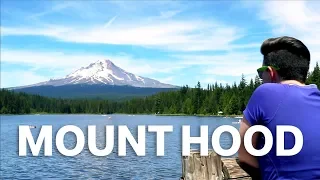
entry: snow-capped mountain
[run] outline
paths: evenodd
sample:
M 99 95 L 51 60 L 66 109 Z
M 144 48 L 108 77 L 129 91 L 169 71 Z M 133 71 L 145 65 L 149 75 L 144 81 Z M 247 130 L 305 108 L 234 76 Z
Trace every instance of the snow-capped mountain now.
M 41 86 L 45 85 L 58 86 L 80 84 L 96 84 L 117 85 L 126 85 L 136 87 L 141 87 L 164 88 L 174 88 L 178 87 L 173 85 L 162 83 L 156 80 L 139 76 L 128 72 L 122 69 L 109 60 L 100 60 L 93 63 L 86 67 L 83 67 L 66 76 L 62 78 L 56 79 L 51 79 L 48 81 L 35 84 L 28 86 Z

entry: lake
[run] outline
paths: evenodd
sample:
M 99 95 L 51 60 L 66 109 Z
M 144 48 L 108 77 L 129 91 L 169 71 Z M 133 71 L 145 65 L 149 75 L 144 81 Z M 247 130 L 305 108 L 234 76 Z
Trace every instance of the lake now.
M 209 117 L 179 116 L 126 115 L 110 115 L 106 116 L 98 115 L 22 115 L 20 116 L 1 116 L 1 144 L 0 148 L 1 160 L 1 179 L 119 179 L 123 180 L 128 179 L 168 179 L 176 180 L 181 176 L 182 128 L 183 125 L 190 125 L 191 129 L 190 136 L 200 136 L 200 125 L 209 125 L 209 149 L 212 149 L 211 140 L 211 135 L 216 128 L 221 125 L 232 125 L 239 129 L 239 124 L 234 124 L 239 119 L 233 118 Z M 126 125 L 129 129 L 133 136 L 137 139 L 137 125 L 173 125 L 173 132 L 165 133 L 165 153 L 163 157 L 156 156 L 156 134 L 146 130 L 146 156 L 137 156 L 128 142 L 127 145 L 127 156 L 122 157 L 118 156 L 117 142 L 118 136 L 116 127 L 120 125 Z M 27 157 L 20 157 L 18 154 L 18 125 L 35 125 L 37 129 L 30 129 L 35 140 L 37 139 L 41 125 L 52 125 L 53 131 L 53 139 L 52 143 L 53 151 L 50 157 L 44 155 L 42 146 L 39 156 L 33 156 L 28 146 Z M 85 146 L 83 150 L 79 155 L 72 157 L 68 157 L 60 154 L 55 145 L 55 136 L 58 130 L 65 125 L 75 125 L 81 128 L 85 135 Z M 100 157 L 92 155 L 87 146 L 87 129 L 88 125 L 96 125 L 97 133 L 97 147 L 102 150 L 105 146 L 105 125 L 115 125 L 115 130 L 114 148 L 112 153 L 104 157 Z M 223 148 L 227 148 L 231 147 L 232 141 L 231 136 L 227 133 L 223 133 L 220 139 L 220 143 Z M 71 133 L 66 133 L 64 141 L 66 148 L 70 149 L 75 146 L 75 136 Z M 194 144 L 190 147 L 194 149 L 200 149 L 199 145 Z M 111 119 L 107 118 L 111 116 Z

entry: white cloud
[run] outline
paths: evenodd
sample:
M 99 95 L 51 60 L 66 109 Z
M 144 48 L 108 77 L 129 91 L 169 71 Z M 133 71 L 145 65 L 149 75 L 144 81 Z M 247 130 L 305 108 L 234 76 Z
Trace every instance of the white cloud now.
M 223 66 L 215 66 L 207 67 L 204 71 L 203 73 L 205 74 L 209 74 L 227 76 L 241 76 L 242 74 L 246 75 L 248 74 L 252 74 L 255 70 L 261 66 L 261 65 L 257 63 L 253 64 L 243 63 L 242 65 L 238 64 L 234 64 L 234 65 L 231 64 Z
M 264 11 L 260 15 L 262 19 L 269 20 L 268 22 L 272 25 L 278 27 L 275 32 L 281 33 L 283 31 L 292 31 L 296 33 L 315 32 L 319 32 L 320 30 L 311 26 L 311 25 L 319 26 L 320 20 L 320 15 L 318 11 L 320 4 L 318 3 L 302 1 L 295 1 L 291 2 L 285 1 L 267 1 L 264 5 Z M 280 26 L 281 31 L 278 31 Z
M 179 70 L 196 65 L 204 67 L 204 71 L 199 72 L 205 74 L 213 74 L 233 76 L 238 76 L 242 73 L 248 74 L 253 73 L 261 64 L 262 58 L 259 53 L 248 53 L 232 52 L 221 55 L 172 55 L 167 59 L 163 59 L 153 60 L 136 58 L 127 54 L 103 54 L 73 53 L 55 52 L 49 51 L 45 52 L 41 51 L 16 50 L 6 49 L 1 49 L 1 61 L 9 63 L 20 63 L 37 68 L 41 68 L 72 71 L 84 66 L 86 66 L 95 61 L 103 59 L 109 59 L 117 65 L 127 71 L 141 75 L 147 75 L 159 73 L 172 73 Z
M 286 35 L 295 37 L 301 40 L 309 49 L 311 53 L 311 68 L 315 67 L 316 61 L 320 62 L 320 35 L 319 37 L 320 29 L 320 11 L 319 13 L 320 3 L 317 1 L 266 1 L 261 7 L 260 15 L 259 13 L 260 18 L 264 20 L 271 25 L 275 36 L 279 36 Z
M 104 28 L 106 28 L 112 24 L 113 22 L 117 17 L 118 16 L 115 16 L 109 20 L 104 26 Z
M 42 52 L 22 50 L 17 50 L 1 49 L 1 60 L 2 62 L 13 63 L 17 64 L 19 63 L 37 68 L 52 68 L 59 69 L 72 68 L 76 65 L 81 67 L 90 63 L 94 60 L 98 60 L 104 58 L 104 56 L 98 55 L 87 55 L 83 56 L 82 54 L 68 54 L 61 52 L 54 52 L 50 51 L 46 52 Z
M 189 7 L 189 4 L 185 2 L 173 1 L 105 1 L 105 5 L 109 7 L 115 5 L 115 9 L 126 12 L 132 14 L 140 13 L 143 12 L 143 13 L 148 12 L 151 8 L 153 12 L 158 12 L 159 10 L 161 15 L 161 12 L 172 11 L 172 13 L 175 11 L 181 11 L 181 9 L 185 9 Z M 194 7 L 194 5 L 196 3 L 192 3 Z
M 170 18 L 180 13 L 182 11 L 180 10 L 172 10 L 170 11 L 164 11 L 160 12 L 161 16 L 161 18 Z
M 183 77 L 185 73 L 202 75 L 199 80 L 208 82 L 211 80 L 202 77 L 211 77 L 215 75 L 226 76 L 233 76 L 238 79 L 238 78 L 243 72 L 245 75 L 254 74 L 256 69 L 262 64 L 257 59 L 261 57 L 251 53 L 237 53 L 233 52 L 223 55 L 200 56 L 192 55 L 176 55 L 163 60 L 149 60 L 136 58 L 126 54 L 113 54 L 109 55 L 105 54 L 74 54 L 59 52 L 48 52 L 21 50 L 16 50 L 2 49 L 1 60 L 4 63 L 19 64 L 27 65 L 33 68 L 30 73 L 40 70 L 45 70 L 50 73 L 50 78 L 57 78 L 62 77 L 82 67 L 88 66 L 91 63 L 103 59 L 109 59 L 122 69 L 135 74 L 146 77 L 157 77 L 165 75 L 166 78 L 154 78 L 162 82 L 175 84 L 180 83 L 179 78 Z M 224 80 L 221 76 L 217 81 L 224 83 Z M 200 67 L 201 72 L 194 68 L 194 66 Z M 193 84 L 196 82 L 189 82 Z
M 197 65 L 217 65 L 234 64 L 234 63 L 238 64 L 242 64 L 249 61 L 255 61 L 262 62 L 262 58 L 259 51 L 257 52 L 235 52 L 231 51 L 229 52 L 224 54 L 214 55 L 174 55 L 174 57 L 179 58 L 184 60 L 182 64 Z
M 5 88 L 12 87 L 28 85 L 44 81 L 48 80 L 48 77 L 43 76 L 30 71 L 5 71 L 1 71 L 1 88 Z
M 33 27 L 22 26 L 17 28 L 13 27 L 1 27 L 1 36 L 18 35 L 36 35 L 50 37 L 62 41 L 78 43 L 116 44 L 127 45 L 135 45 L 172 50 L 187 51 L 210 50 L 229 50 L 232 48 L 246 48 L 248 47 L 239 45 L 235 46 L 231 45 L 233 41 L 243 36 L 245 33 L 242 28 L 226 25 L 212 20 L 211 21 L 197 20 L 192 19 L 184 20 L 163 20 L 145 21 L 141 20 L 136 22 L 120 21 L 118 17 L 117 20 L 114 16 L 107 24 L 107 26 L 103 25 L 89 26 L 67 26 L 57 25 Z
M 201 84 L 202 83 L 204 84 L 201 86 L 206 87 L 205 85 L 208 84 L 214 84 L 216 81 L 219 85 L 220 83 L 224 85 L 228 83 L 229 84 L 231 83 L 223 80 L 219 80 L 215 78 L 209 76 L 205 78 L 200 80 Z
M 224 76 L 241 76 L 242 74 L 246 75 L 255 73 L 257 68 L 261 67 L 262 61 L 262 57 L 258 52 L 254 53 L 246 52 L 229 52 L 228 54 L 218 55 L 202 55 L 198 56 L 194 55 L 184 56 L 176 56 L 182 59 L 181 63 L 187 65 L 202 65 L 202 70 L 199 74 L 219 75 Z
M 64 76 L 82 67 L 88 66 L 91 63 L 103 59 L 109 59 L 115 63 L 116 65 L 125 70 L 132 73 L 143 76 L 148 75 L 159 73 L 171 73 L 178 70 L 182 69 L 187 66 L 180 64 L 174 63 L 169 66 L 168 61 L 152 61 L 144 59 L 135 58 L 129 55 L 125 54 L 114 54 L 110 55 L 104 54 L 92 54 L 76 53 L 70 54 L 62 52 L 42 52 L 22 50 L 15 50 L 1 49 L 1 61 L 6 63 L 27 65 L 32 67 L 35 69 L 49 69 L 53 72 L 58 71 L 60 72 L 59 76 Z
M 75 2 L 73 2 L 69 1 L 69 2 L 62 3 L 58 3 L 52 6 L 46 10 L 44 11 L 33 14 L 32 15 L 27 17 L 29 19 L 34 19 L 34 20 L 46 15 L 47 15 L 61 11 L 70 7 L 74 7 L 75 6 Z
M 60 26 L 56 26 L 52 27 L 36 27 L 30 28 L 26 27 L 14 28 L 0 27 L 1 35 L 2 36 L 19 35 L 19 36 L 32 35 L 38 35 L 52 37 L 58 36 L 58 35 L 71 30 L 69 29 L 71 28 L 67 28 Z
M 152 79 L 156 79 L 161 82 L 169 84 L 173 83 L 173 80 L 176 78 L 173 76 L 168 76 L 170 77 L 160 78 L 154 78 Z

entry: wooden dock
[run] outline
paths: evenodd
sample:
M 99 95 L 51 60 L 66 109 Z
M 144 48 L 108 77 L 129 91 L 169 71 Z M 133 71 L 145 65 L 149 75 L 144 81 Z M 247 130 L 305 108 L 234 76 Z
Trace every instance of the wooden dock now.
M 227 179 L 240 179 L 247 180 L 251 179 L 247 173 L 240 168 L 236 161 L 236 158 L 223 158 L 221 159 L 224 165 L 228 171 L 229 175 L 229 178 Z
M 196 150 L 191 150 L 190 156 L 182 156 L 182 175 L 181 179 L 186 180 L 216 180 L 239 179 L 248 180 L 252 178 L 244 171 L 240 168 L 235 158 L 223 158 L 214 152 L 209 150 L 209 156 L 200 156 L 200 152 Z

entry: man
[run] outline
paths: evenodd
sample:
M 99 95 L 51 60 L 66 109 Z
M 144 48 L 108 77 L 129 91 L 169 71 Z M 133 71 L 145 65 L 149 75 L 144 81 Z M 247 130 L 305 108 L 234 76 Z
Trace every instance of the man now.
M 240 133 L 242 142 L 238 154 L 240 164 L 245 170 L 250 169 L 257 169 L 263 180 L 288 179 L 301 179 L 305 180 L 312 179 L 320 179 L 320 92 L 316 85 L 306 85 L 305 83 L 309 69 L 310 59 L 310 54 L 308 48 L 300 41 L 294 38 L 285 36 L 286 37 L 272 38 L 265 40 L 260 48 L 263 55 L 263 66 L 258 69 L 259 77 L 263 80 L 263 84 L 257 88 L 251 97 L 245 110 L 243 119 L 240 125 Z M 303 146 L 300 152 L 293 156 L 277 156 L 276 151 L 276 125 L 288 125 L 297 127 L 302 132 L 303 138 Z M 272 134 L 273 138 L 273 144 L 271 149 L 268 154 L 258 157 L 254 157 L 246 151 L 243 140 L 246 132 L 250 127 L 255 125 L 261 125 L 267 127 Z M 261 133 L 257 132 L 252 137 L 252 146 L 256 149 L 260 149 L 264 147 L 264 138 Z M 295 137 L 290 133 L 285 133 L 284 145 L 285 149 L 291 149 L 295 144 Z

